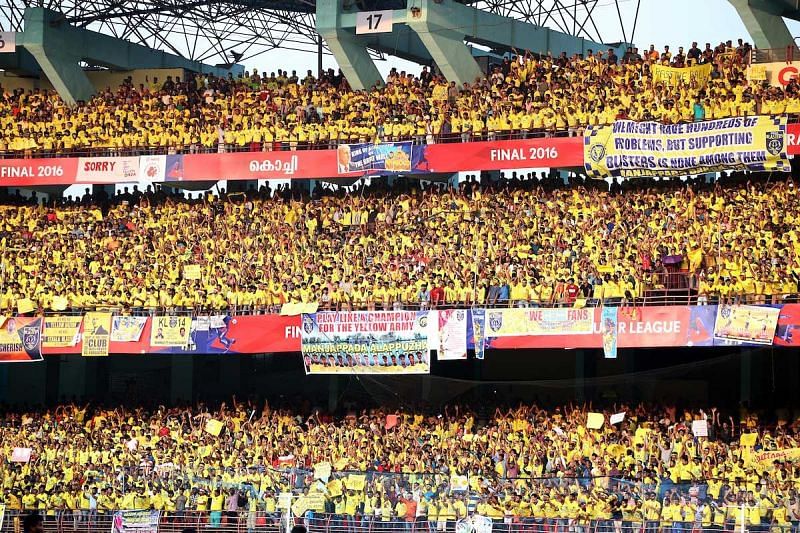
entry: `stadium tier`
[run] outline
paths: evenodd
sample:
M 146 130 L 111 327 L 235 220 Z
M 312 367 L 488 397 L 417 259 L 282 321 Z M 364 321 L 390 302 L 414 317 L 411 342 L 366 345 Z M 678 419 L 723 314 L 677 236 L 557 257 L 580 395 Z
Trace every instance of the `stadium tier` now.
M 363 91 L 350 91 L 342 75 L 331 72 L 317 80 L 310 72 L 303 78 L 278 69 L 278 75 L 254 72 L 233 80 L 200 75 L 189 79 L 154 79 L 137 87 L 130 83 L 101 91 L 90 101 L 70 108 L 53 92 L 43 90 L 4 92 L 0 101 L 0 153 L 10 157 L 72 154 L 119 155 L 150 153 L 183 153 L 333 147 L 342 143 L 409 140 L 423 143 L 551 136 L 578 136 L 586 126 L 609 124 L 620 118 L 676 123 L 737 116 L 794 114 L 800 112 L 800 92 L 794 79 L 782 88 L 750 81 L 747 70 L 752 47 L 739 41 L 738 47 L 729 43 L 701 49 L 694 44 L 685 51 L 632 51 L 621 57 L 600 51 L 581 57 L 520 55 L 504 61 L 484 78 L 458 86 L 426 71 L 419 76 L 393 71 L 384 87 Z
M 471 179 L 455 189 L 400 181 L 393 189 L 378 184 L 351 191 L 320 188 L 312 197 L 293 197 L 288 189 L 190 200 L 136 189 L 118 195 L 102 208 L 89 197 L 55 207 L 7 203 L 1 206 L 0 311 L 9 313 L 27 306 L 45 311 L 175 309 L 277 312 L 286 303 L 317 303 L 322 310 L 420 309 L 477 305 L 490 307 L 631 305 L 681 303 L 784 303 L 798 295 L 800 239 L 797 232 L 798 192 L 792 181 L 753 174 L 709 185 L 702 181 L 644 182 L 608 192 L 604 181 L 564 186 L 563 181 L 529 176 L 495 182 Z
M 23 510 L 38 510 L 54 528 L 80 531 L 104 528 L 118 509 L 139 509 L 138 521 L 162 520 L 162 527 L 200 526 L 252 531 L 276 528 L 282 516 L 292 513 L 295 521 L 322 531 L 453 531 L 457 522 L 477 513 L 500 531 L 585 531 L 625 524 L 626 530 L 735 530 L 788 532 L 800 518 L 800 502 L 797 495 L 797 422 L 766 420 L 753 413 L 723 414 L 715 408 L 686 410 L 652 405 L 619 405 L 606 411 L 570 405 L 548 410 L 530 404 L 511 409 L 449 407 L 439 414 L 410 411 L 364 410 L 341 417 L 270 408 L 269 404 L 236 403 L 229 406 L 147 410 L 63 405 L 54 410 L 3 414 L 0 426 L 4 459 L 0 469 L 6 514 L 13 517 Z

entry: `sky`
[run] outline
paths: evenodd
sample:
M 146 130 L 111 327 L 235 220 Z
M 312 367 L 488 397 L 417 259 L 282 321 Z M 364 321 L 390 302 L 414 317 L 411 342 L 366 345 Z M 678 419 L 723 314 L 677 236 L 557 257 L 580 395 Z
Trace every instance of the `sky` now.
M 727 0 L 642 0 L 633 41 L 641 49 L 647 49 L 651 43 L 661 50 L 665 44 L 675 51 L 680 46 L 688 47 L 692 41 L 697 41 L 702 49 L 706 41 L 714 46 L 724 41 L 741 38 L 753 43 L 735 9 Z M 265 53 L 246 62 L 246 68 L 256 67 L 260 70 L 269 72 L 283 67 L 303 73 L 309 69 L 316 70 L 317 63 L 316 54 L 282 50 Z M 623 41 L 623 37 L 616 8 L 612 0 L 602 0 L 594 12 L 594 19 L 605 42 Z M 375 62 L 384 77 L 393 67 L 414 72 L 420 69 L 416 64 L 389 57 L 385 60 Z M 635 14 L 636 0 L 621 0 L 621 12 L 628 33 L 632 27 Z M 791 33 L 800 37 L 800 22 L 787 21 Z M 323 61 L 324 68 L 336 68 L 336 63 L 332 56 L 326 55 Z

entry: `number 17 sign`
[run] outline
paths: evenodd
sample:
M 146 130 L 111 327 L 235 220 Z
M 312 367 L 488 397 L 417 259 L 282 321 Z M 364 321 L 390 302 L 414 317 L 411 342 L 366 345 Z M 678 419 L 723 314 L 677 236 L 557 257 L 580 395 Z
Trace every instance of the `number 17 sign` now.
M 356 34 L 388 33 L 392 31 L 393 21 L 393 10 L 381 10 L 379 11 L 368 11 L 358 12 L 356 18 Z

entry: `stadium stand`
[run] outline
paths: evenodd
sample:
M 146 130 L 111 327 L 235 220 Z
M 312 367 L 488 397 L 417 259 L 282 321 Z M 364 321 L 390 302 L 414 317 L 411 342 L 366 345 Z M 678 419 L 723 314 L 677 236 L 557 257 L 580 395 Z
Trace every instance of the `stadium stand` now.
M 385 87 L 363 92 L 350 91 L 342 75 L 331 71 L 317 80 L 310 72 L 302 79 L 294 72 L 278 70 L 277 75 L 253 72 L 234 80 L 201 75 L 190 79 L 153 79 L 136 87 L 130 81 L 115 89 L 107 88 L 90 101 L 69 109 L 54 92 L 44 90 L 0 92 L 0 155 L 14 157 L 82 154 L 107 155 L 278 150 L 327 147 L 340 143 L 412 139 L 418 143 L 444 142 L 561 135 L 579 135 L 586 125 L 609 124 L 619 117 L 673 123 L 746 115 L 800 114 L 800 86 L 794 79 L 784 88 L 748 83 L 746 69 L 753 48 L 739 40 L 738 47 L 729 42 L 700 49 L 695 42 L 686 50 L 656 52 L 654 45 L 644 54 L 633 48 L 621 58 L 610 52 L 598 51 L 583 57 L 517 55 L 494 68 L 487 77 L 459 87 L 425 70 L 418 76 L 392 70 Z M 709 72 L 666 80 L 653 74 L 658 65 L 682 68 L 710 64 Z
M 797 231 L 800 203 L 792 179 L 778 180 L 765 174 L 732 175 L 710 185 L 703 180 L 642 181 L 608 187 L 607 182 L 577 179 L 568 186 L 558 179 L 514 175 L 497 183 L 472 177 L 455 189 L 401 179 L 389 190 L 383 182 L 355 189 L 318 188 L 313 197 L 303 197 L 285 189 L 189 199 L 151 191 L 126 191 L 111 199 L 68 199 L 58 206 L 27 205 L 21 197 L 1 198 L 0 254 L 0 311 L 14 311 L 20 299 L 29 298 L 44 311 L 52 310 L 54 297 L 66 297 L 71 310 L 115 308 L 127 312 L 158 309 L 229 310 L 235 312 L 276 312 L 284 303 L 318 302 L 321 309 L 391 309 L 479 304 L 489 306 L 584 306 L 653 303 L 776 303 L 794 301 L 798 293 L 800 237 Z M 200 265 L 201 279 L 185 279 L 184 266 Z
M 145 409 L 91 407 L 65 404 L 53 410 L 3 413 L 0 433 L 3 451 L 2 494 L 9 515 L 36 508 L 58 530 L 95 530 L 108 523 L 114 509 L 159 509 L 167 529 L 189 523 L 215 528 L 224 523 L 236 530 L 276 529 L 281 511 L 278 495 L 294 491 L 304 504 L 294 507 L 298 520 L 319 531 L 454 531 L 455 522 L 474 512 L 493 520 L 498 531 L 607 531 L 708 530 L 790 531 L 800 520 L 797 468 L 789 462 L 796 458 L 798 421 L 779 411 L 774 419 L 751 412 L 724 415 L 715 408 L 686 410 L 654 405 L 617 405 L 598 414 L 607 420 L 600 429 L 590 429 L 593 407 L 569 405 L 546 409 L 531 404 L 508 408 L 449 406 L 441 414 L 379 409 L 346 412 L 345 417 L 272 408 L 268 404 L 240 403 L 234 398 L 231 406 Z M 31 448 L 29 462 L 11 462 L 14 447 Z M 623 421 L 609 424 L 609 417 L 618 410 L 626 413 Z

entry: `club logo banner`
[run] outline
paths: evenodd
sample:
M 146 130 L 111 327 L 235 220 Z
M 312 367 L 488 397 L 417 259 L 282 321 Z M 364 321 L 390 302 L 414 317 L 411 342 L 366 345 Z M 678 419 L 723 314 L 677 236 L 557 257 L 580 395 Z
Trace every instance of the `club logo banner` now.
M 176 347 L 185 346 L 188 344 L 192 319 L 190 316 L 157 316 L 153 318 L 153 324 L 151 330 L 150 344 L 155 347 Z
M 476 359 L 481 360 L 485 358 L 485 346 L 486 342 L 485 335 L 485 309 L 479 308 L 469 310 L 472 318 L 472 330 L 471 343 L 474 349 Z
M 411 172 L 414 167 L 412 157 L 414 152 L 412 142 L 406 142 L 346 144 L 337 146 L 337 166 L 339 175 L 355 172 L 375 171 L 400 172 Z
M 789 172 L 790 168 L 786 153 L 786 117 L 755 116 L 734 118 L 684 124 L 669 125 L 652 122 L 616 121 L 613 125 L 587 128 L 584 140 L 585 171 L 592 178 L 619 177 L 683 176 L 690 174 L 736 170 Z
M 139 341 L 142 332 L 147 322 L 147 317 L 125 316 L 115 316 L 112 323 L 111 338 L 111 342 L 135 342 Z
M 80 340 L 80 328 L 83 321 L 83 316 L 60 316 L 56 317 L 48 317 L 44 318 L 44 325 L 42 346 L 45 348 L 59 348 L 76 346 Z
M 42 337 L 41 333 L 42 325 L 42 319 L 37 317 L 0 317 L 0 362 L 26 362 L 42 360 Z
M 486 335 L 490 337 L 500 337 L 534 335 L 578 335 L 591 334 L 593 330 L 593 313 L 591 309 L 556 308 L 552 309 L 530 308 L 511 308 L 507 309 L 488 309 L 486 312 L 488 328 Z
M 719 305 L 714 331 L 715 338 L 738 341 L 743 341 L 755 344 L 772 345 L 780 312 L 780 308 L 744 305 Z
M 438 328 L 439 344 L 437 348 L 437 360 L 463 360 L 467 358 L 467 310 L 463 309 L 447 309 L 436 312 L 438 319 Z
M 111 321 L 112 321 L 112 313 L 108 312 L 90 312 L 85 314 L 84 323 L 84 331 L 82 339 L 82 349 L 81 353 L 83 357 L 109 356 Z
M 301 347 L 306 373 L 317 374 L 352 373 L 359 374 L 425 374 L 430 373 L 428 343 L 428 311 L 390 311 L 380 312 L 364 311 L 360 312 L 322 312 L 302 315 Z
M 662 84 L 668 86 L 675 86 L 681 84 L 690 85 L 694 84 L 694 87 L 701 88 L 705 86 L 710 78 L 713 68 L 711 64 L 706 64 L 689 67 L 678 68 L 659 65 L 654 65 L 651 70 L 654 84 Z

